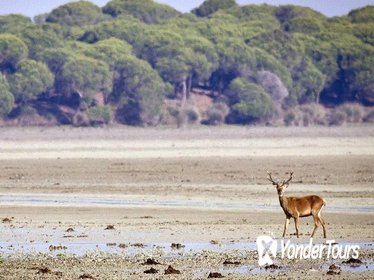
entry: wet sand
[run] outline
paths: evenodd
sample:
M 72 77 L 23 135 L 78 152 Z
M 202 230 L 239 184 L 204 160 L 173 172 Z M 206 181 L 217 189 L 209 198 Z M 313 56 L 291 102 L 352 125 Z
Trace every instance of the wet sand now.
M 239 128 L 178 130 L 106 129 L 0 129 L 0 236 L 0 279 L 91 279 L 172 279 L 206 279 L 210 272 L 220 272 L 226 279 L 299 278 L 373 278 L 374 208 L 374 133 L 371 127 L 349 128 L 317 128 L 309 130 L 301 129 L 258 128 L 248 129 Z M 267 270 L 259 267 L 255 241 L 257 236 L 265 234 L 279 238 L 283 230 L 284 217 L 276 192 L 266 179 L 266 170 L 281 178 L 293 169 L 295 177 L 286 194 L 293 195 L 320 194 L 328 203 L 322 214 L 328 223 L 328 239 L 333 239 L 342 244 L 361 244 L 360 258 L 363 264 L 354 267 L 339 260 L 279 260 L 275 262 L 280 268 Z M 313 228 L 312 218 L 302 218 L 301 223 L 301 242 L 309 242 L 308 236 Z M 332 262 L 337 265 L 339 274 L 331 276 L 326 274 Z M 181 274 L 164 275 L 168 265 L 180 270 Z M 153 258 L 162 264 L 142 265 L 147 258 Z M 323 242 L 322 229 L 318 229 L 315 242 Z M 186 247 L 171 249 L 171 243 L 180 243 Z M 155 274 L 143 273 L 152 267 L 159 271 Z M 288 233 L 295 233 L 292 221 Z M 224 264 L 227 259 L 240 264 Z

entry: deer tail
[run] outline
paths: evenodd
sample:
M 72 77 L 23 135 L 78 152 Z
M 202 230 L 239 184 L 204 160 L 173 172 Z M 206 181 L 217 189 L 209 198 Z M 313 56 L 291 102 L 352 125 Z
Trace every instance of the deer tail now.
M 323 206 L 326 206 L 326 200 L 325 199 L 321 199 L 323 200 Z

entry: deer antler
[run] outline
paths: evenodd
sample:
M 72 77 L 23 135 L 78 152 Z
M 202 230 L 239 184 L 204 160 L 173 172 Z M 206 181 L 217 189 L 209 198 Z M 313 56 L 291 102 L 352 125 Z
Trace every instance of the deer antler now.
M 268 171 L 267 171 L 269 178 L 266 178 L 271 182 L 272 182 L 273 185 L 278 185 L 278 183 L 273 180 L 270 172 Z
M 287 181 L 283 180 L 283 185 L 287 184 L 291 181 L 293 177 L 291 176 L 293 176 L 293 172 L 290 172 L 290 176 L 288 180 Z

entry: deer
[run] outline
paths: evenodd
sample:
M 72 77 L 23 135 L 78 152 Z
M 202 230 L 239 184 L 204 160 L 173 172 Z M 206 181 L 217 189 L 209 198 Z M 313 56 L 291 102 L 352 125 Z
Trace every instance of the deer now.
M 290 172 L 290 177 L 286 180 L 279 182 L 279 180 L 275 181 L 273 179 L 270 172 L 266 172 L 268 173 L 268 179 L 276 188 L 278 193 L 280 205 L 284 212 L 286 216 L 286 220 L 284 225 L 283 238 L 285 238 L 286 232 L 291 218 L 293 218 L 295 223 L 296 233 L 298 239 L 299 237 L 299 218 L 313 216 L 314 222 L 314 228 L 311 237 L 312 239 L 320 223 L 322 225 L 324 238 L 326 238 L 326 227 L 325 222 L 321 216 L 322 208 L 326 205 L 326 201 L 321 197 L 316 195 L 312 195 L 300 197 L 288 197 L 284 196 L 284 191 L 288 186 L 293 177 L 293 172 Z

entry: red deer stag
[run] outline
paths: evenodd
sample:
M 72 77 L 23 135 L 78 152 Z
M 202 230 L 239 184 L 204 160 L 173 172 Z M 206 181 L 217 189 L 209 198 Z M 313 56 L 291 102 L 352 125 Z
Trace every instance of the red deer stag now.
M 322 209 L 326 204 L 325 200 L 321 196 L 313 195 L 301 197 L 286 197 L 283 195 L 285 190 L 288 186 L 290 181 L 292 180 L 293 172 L 291 172 L 288 180 L 283 180 L 282 182 L 276 181 L 272 179 L 271 173 L 268 172 L 268 179 L 276 188 L 278 193 L 280 205 L 285 213 L 286 217 L 283 234 L 283 238 L 285 237 L 288 225 L 291 217 L 294 218 L 297 237 L 299 238 L 299 218 L 302 217 L 313 216 L 314 222 L 314 229 L 311 235 L 311 239 L 314 236 L 315 232 L 321 222 L 323 229 L 324 238 L 326 238 L 326 232 L 325 223 L 321 216 Z

